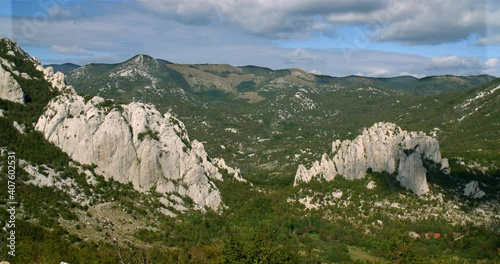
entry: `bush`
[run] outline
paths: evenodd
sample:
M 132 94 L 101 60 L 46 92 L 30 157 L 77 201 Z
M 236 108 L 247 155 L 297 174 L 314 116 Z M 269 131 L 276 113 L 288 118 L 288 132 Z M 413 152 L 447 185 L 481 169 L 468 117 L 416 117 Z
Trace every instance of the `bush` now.
M 159 139 L 158 134 L 154 132 L 150 129 L 147 129 L 147 130 L 138 134 L 138 138 L 141 142 L 145 137 L 149 136 L 152 139 L 158 141 Z

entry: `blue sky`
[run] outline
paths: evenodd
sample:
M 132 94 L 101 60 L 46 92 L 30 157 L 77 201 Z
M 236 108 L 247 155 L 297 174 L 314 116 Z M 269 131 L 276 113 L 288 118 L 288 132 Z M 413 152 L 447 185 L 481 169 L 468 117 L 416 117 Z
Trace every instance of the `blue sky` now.
M 178 63 L 228 63 L 234 65 L 256 65 L 274 68 L 301 68 L 314 73 L 342 76 L 354 74 L 369 76 L 385 76 L 412 75 L 418 77 L 443 74 L 466 75 L 489 74 L 500 77 L 500 2 L 493 0 L 424 0 L 420 1 L 402 0 L 279 0 L 269 1 L 247 0 L 109 0 L 105 1 L 71 0 L 7 0 L 0 3 L 0 35 L 15 39 L 27 52 L 35 56 L 45 64 L 70 62 L 82 65 L 94 62 L 110 63 L 123 61 L 137 54 L 146 54 Z

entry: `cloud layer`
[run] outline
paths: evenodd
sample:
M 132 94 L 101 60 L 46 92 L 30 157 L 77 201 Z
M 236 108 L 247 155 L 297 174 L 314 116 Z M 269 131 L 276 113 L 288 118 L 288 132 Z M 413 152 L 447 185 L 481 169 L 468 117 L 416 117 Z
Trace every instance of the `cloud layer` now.
M 271 1 L 235 0 L 139 0 L 140 5 L 168 19 L 195 24 L 220 23 L 237 27 L 247 32 L 271 38 L 305 37 L 326 29 L 333 30 L 340 25 L 356 25 L 372 27 L 377 29 L 373 37 L 380 41 L 395 41 L 410 44 L 437 44 L 462 40 L 474 34 L 484 38 L 487 30 L 487 25 L 494 27 L 494 31 L 498 34 L 500 23 L 500 2 L 492 0 L 459 0 L 455 1 L 445 0 L 440 1 L 430 0 L 417 1 L 409 0 L 381 0 L 377 1 L 367 0 L 354 1 L 344 0 L 335 1 L 321 0 L 279 0 Z M 486 37 L 482 42 L 488 41 Z
M 82 64 L 93 62 L 112 62 L 123 61 L 136 54 L 143 53 L 180 63 L 227 63 L 235 65 L 253 64 L 274 68 L 299 68 L 318 73 L 341 76 L 353 74 L 372 76 L 385 76 L 408 75 L 420 76 L 444 74 L 468 75 L 489 74 L 500 76 L 498 55 L 488 54 L 487 50 L 500 44 L 500 3 L 490 0 L 424 1 L 368 0 L 353 1 L 345 0 L 333 1 L 325 0 L 282 0 L 268 1 L 246 0 L 125 0 L 121 1 L 84 1 L 79 4 L 54 5 L 36 8 L 33 4 L 13 6 L 13 17 L 0 17 L 0 34 L 12 37 L 28 49 L 35 47 L 34 51 L 45 63 L 72 62 Z M 454 54 L 453 50 L 448 54 L 420 53 L 416 50 L 432 51 L 434 47 L 465 42 L 476 50 L 485 50 L 468 56 Z M 276 43 L 283 41 L 293 43 L 298 40 L 314 40 L 320 37 L 325 37 L 341 44 L 319 49 L 305 46 L 286 48 Z M 392 47 L 397 46 L 396 51 L 386 47 Z M 373 47 L 382 49 L 368 50 Z

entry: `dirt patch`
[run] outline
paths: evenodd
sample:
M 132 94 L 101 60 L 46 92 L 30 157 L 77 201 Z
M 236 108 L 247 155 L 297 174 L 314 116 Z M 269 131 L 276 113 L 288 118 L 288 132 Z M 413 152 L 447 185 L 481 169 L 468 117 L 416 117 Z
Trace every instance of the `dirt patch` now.
M 349 254 L 352 260 L 355 261 L 359 260 L 364 262 L 367 261 L 371 263 L 386 263 L 383 259 L 376 257 L 367 252 L 360 248 L 352 246 L 348 246 Z
M 260 102 L 264 100 L 265 100 L 265 98 L 261 96 L 256 92 L 243 92 L 245 93 L 240 93 L 238 94 L 238 98 L 245 99 L 247 99 L 250 104 Z
M 99 241 L 104 240 L 108 242 L 117 241 L 122 244 L 128 242 L 135 244 L 144 244 L 132 235 L 139 230 L 144 228 L 156 231 L 156 229 L 152 227 L 154 223 L 150 220 L 146 219 L 143 217 L 133 216 L 129 214 L 116 202 L 109 202 L 95 205 L 89 208 L 87 212 L 81 211 L 76 212 L 78 216 L 79 220 L 75 221 L 60 220 L 61 225 L 71 233 L 76 235 L 86 241 Z

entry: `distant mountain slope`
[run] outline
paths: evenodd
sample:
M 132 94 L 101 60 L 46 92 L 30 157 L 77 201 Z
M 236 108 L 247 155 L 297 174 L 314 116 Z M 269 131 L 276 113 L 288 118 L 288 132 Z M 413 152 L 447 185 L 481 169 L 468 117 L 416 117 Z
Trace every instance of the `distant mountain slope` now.
M 160 98 L 170 94 L 182 95 L 185 91 L 181 88 L 188 88 L 186 82 L 177 72 L 173 71 L 166 67 L 165 61 L 155 59 L 146 55 L 138 55 L 122 63 L 116 64 L 92 64 L 86 65 L 70 72 L 67 77 L 68 82 L 73 85 L 77 91 L 89 94 L 94 94 L 106 97 L 111 97 L 119 101 L 126 101 L 132 98 L 140 100 L 147 96 L 156 96 Z
M 71 84 L 88 84 L 101 85 L 100 89 L 105 89 L 106 83 L 98 80 L 112 73 L 112 69 L 119 66 L 123 68 L 134 67 L 135 57 L 147 58 L 142 67 L 164 87 L 178 86 L 185 90 L 201 92 L 221 92 L 236 95 L 240 92 L 239 96 L 245 98 L 244 92 L 252 91 L 259 92 L 265 92 L 271 88 L 285 88 L 285 84 L 309 86 L 317 86 L 326 90 L 335 87 L 355 88 L 362 87 L 387 88 L 405 92 L 412 95 L 425 96 L 464 90 L 484 84 L 496 78 L 488 75 L 470 76 L 454 76 L 450 75 L 436 76 L 431 76 L 419 79 L 411 76 L 406 76 L 387 78 L 377 78 L 357 76 L 335 77 L 320 75 L 315 75 L 296 69 L 273 70 L 268 68 L 256 66 L 245 66 L 237 67 L 229 65 L 219 64 L 175 64 L 162 59 L 154 59 L 146 55 L 138 55 L 126 61 L 116 64 L 89 64 L 68 74 L 67 79 Z M 154 71 L 146 70 L 154 65 L 163 65 Z M 87 80 L 82 73 L 90 73 Z M 122 73 L 121 77 L 126 77 Z M 67 71 L 65 66 L 63 70 Z
M 384 87 L 397 90 L 400 90 L 410 94 L 421 96 L 435 95 L 443 93 L 453 92 L 465 90 L 485 84 L 495 79 L 495 77 L 489 75 L 465 76 L 441 75 L 443 76 L 431 76 L 418 79 L 410 76 L 405 76 L 389 78 L 368 78 L 374 87 Z
M 485 75 L 464 77 L 458 76 L 436 76 L 419 79 L 409 76 L 389 78 L 372 78 L 356 76 L 334 77 L 311 74 L 299 69 L 274 70 L 256 66 L 244 66 L 238 67 L 222 64 L 196 64 L 192 65 L 176 64 L 154 59 L 145 55 L 138 55 L 122 63 L 116 64 L 89 64 L 69 73 L 67 79 L 79 93 L 109 97 L 121 102 L 141 101 L 154 104 L 160 111 L 171 111 L 182 119 L 193 137 L 203 140 L 208 153 L 213 156 L 220 156 L 231 160 L 244 169 L 253 173 L 261 169 L 278 170 L 288 175 L 294 174 L 298 162 L 306 164 L 321 158 L 320 154 L 328 151 L 325 143 L 337 139 L 352 139 L 360 133 L 360 129 L 381 121 L 396 123 L 406 130 L 428 132 L 439 127 L 438 135 L 444 156 L 466 156 L 474 149 L 483 149 L 470 157 L 486 160 L 492 158 L 500 164 L 499 158 L 490 154 L 498 150 L 497 143 L 492 141 L 494 137 L 492 115 L 477 115 L 469 119 L 465 118 L 459 123 L 448 123 L 461 117 L 467 111 L 453 108 L 491 85 L 486 83 L 495 77 Z M 489 103 L 482 107 L 480 112 L 491 108 Z M 478 122 L 474 128 L 467 128 L 470 122 Z
M 495 166 L 499 166 L 500 158 L 499 152 L 500 148 L 500 114 L 498 106 L 500 105 L 500 79 L 496 79 L 490 83 L 465 91 L 431 97 L 427 100 L 420 99 L 418 104 L 415 104 L 411 115 L 408 115 L 405 122 L 411 127 L 415 128 L 419 127 L 428 131 L 433 129 L 433 126 L 439 129 L 436 133 L 444 145 L 444 151 L 453 155 L 468 158 L 474 158 L 483 157 L 497 162 Z
M 76 64 L 70 63 L 64 63 L 62 64 L 52 64 L 44 65 L 44 67 L 52 67 L 56 73 L 58 70 L 59 72 L 66 73 L 73 70 L 80 68 L 81 66 Z

